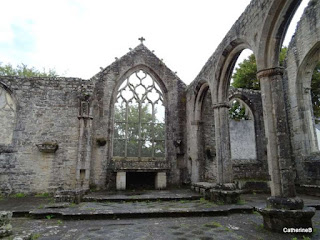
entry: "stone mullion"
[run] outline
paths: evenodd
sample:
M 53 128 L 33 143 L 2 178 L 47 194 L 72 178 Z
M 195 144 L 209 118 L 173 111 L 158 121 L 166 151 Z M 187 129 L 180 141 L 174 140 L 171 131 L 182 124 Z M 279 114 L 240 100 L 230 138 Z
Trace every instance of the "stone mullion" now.
M 128 114 L 129 104 L 126 100 L 126 108 L 125 123 L 125 157 L 127 157 L 127 153 L 128 137 Z
M 267 148 L 268 154 L 268 161 L 269 173 L 271 176 L 271 196 L 291 197 L 295 197 L 294 172 L 292 165 L 289 132 L 287 124 L 287 118 L 284 99 L 284 91 L 282 83 L 282 69 L 277 68 L 276 68 L 259 71 L 257 75 L 260 80 L 260 83 L 262 95 L 263 110 L 266 136 L 268 140 Z
M 142 147 L 141 131 L 141 109 L 142 105 L 141 107 L 142 104 L 139 99 L 138 104 L 139 111 L 138 124 L 138 140 L 137 138 L 138 142 L 138 157 L 141 157 Z
M 155 117 L 154 108 L 154 103 L 150 104 L 152 105 L 152 117 L 151 128 L 152 144 L 152 157 L 154 157 L 155 153 L 154 154 L 155 150 L 155 145 L 154 130 Z

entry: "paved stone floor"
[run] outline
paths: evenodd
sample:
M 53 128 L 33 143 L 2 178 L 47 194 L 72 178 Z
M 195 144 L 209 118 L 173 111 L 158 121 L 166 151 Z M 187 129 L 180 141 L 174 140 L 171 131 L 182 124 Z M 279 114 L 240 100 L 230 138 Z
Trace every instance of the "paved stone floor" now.
M 51 198 L 38 198 L 34 197 L 10 198 L 0 200 L 0 210 L 9 210 L 15 212 L 34 212 L 49 211 L 47 214 L 43 215 L 43 219 L 37 219 L 21 217 L 12 218 L 13 234 L 8 240 L 17 237 L 24 237 L 29 236 L 29 239 L 60 239 L 77 239 L 81 240 L 88 239 L 119 239 L 123 240 L 140 239 L 181 239 L 258 239 L 292 240 L 299 239 L 320 239 L 320 212 L 318 209 L 313 219 L 314 234 L 307 237 L 302 235 L 294 235 L 273 233 L 263 229 L 263 221 L 261 215 L 254 211 L 249 214 L 235 213 L 223 216 L 174 217 L 174 213 L 171 217 L 151 218 L 119 218 L 120 215 L 114 214 L 112 219 L 104 220 L 67 220 L 54 218 L 54 212 L 62 212 L 74 214 L 80 214 L 83 212 L 96 212 L 102 211 L 110 214 L 122 212 L 127 212 L 131 213 L 140 212 L 168 211 L 177 212 L 184 211 L 188 213 L 205 209 L 214 211 L 218 209 L 228 211 L 227 209 L 265 207 L 265 199 L 270 195 L 260 194 L 244 194 L 240 203 L 236 205 L 218 205 L 207 201 L 202 198 L 197 200 L 186 200 L 184 199 L 172 201 L 144 201 L 116 202 L 112 201 L 94 202 L 83 202 L 78 205 L 72 204 L 68 204 L 64 205 L 60 208 L 51 208 L 54 204 Z M 320 202 L 320 198 L 308 196 L 300 196 L 304 199 L 305 205 L 316 206 L 319 210 Z M 53 214 L 49 214 L 51 210 Z
M 308 239 L 301 236 L 273 233 L 263 229 L 262 222 L 262 217 L 258 214 L 236 214 L 228 216 L 212 217 L 167 218 L 133 219 L 93 220 L 70 221 L 58 220 L 54 219 L 38 220 L 23 218 L 14 218 L 12 222 L 14 229 L 15 235 L 26 235 L 26 233 L 33 233 L 33 239 L 60 240 L 67 240 L 110 239 L 114 240 L 151 239 L 160 240 L 179 239 L 181 240 L 186 239 L 193 240 L 198 239 L 202 240 L 217 239 L 251 239 L 255 240 L 266 239 L 280 240 L 303 239 Z M 313 220 L 315 232 L 309 239 L 320 239 L 320 214 L 318 210 Z

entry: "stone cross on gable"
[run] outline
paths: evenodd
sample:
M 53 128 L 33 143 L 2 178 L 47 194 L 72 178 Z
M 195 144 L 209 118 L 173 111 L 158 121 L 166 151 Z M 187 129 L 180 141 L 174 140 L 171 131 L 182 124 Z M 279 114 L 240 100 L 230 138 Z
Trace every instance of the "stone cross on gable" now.
M 144 40 L 145 42 L 145 38 L 141 37 L 137 40 L 140 40 L 141 42 L 142 45 Z

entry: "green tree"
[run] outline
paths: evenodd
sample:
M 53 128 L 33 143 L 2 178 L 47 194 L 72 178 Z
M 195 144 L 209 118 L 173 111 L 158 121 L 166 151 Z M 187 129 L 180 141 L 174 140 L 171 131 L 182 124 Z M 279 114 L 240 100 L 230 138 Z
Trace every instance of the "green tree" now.
M 246 59 L 236 68 L 235 72 L 232 77 L 233 81 L 231 85 L 236 88 L 243 88 L 259 90 L 260 86 L 258 79 L 256 77 L 257 68 L 256 63 L 255 56 L 252 54 Z M 313 111 L 315 118 L 320 118 L 320 61 L 316 66 L 314 70 L 311 82 L 311 94 L 313 109 Z M 243 119 L 242 112 L 239 105 L 234 104 L 229 112 L 231 118 L 236 119 Z M 282 47 L 279 58 L 280 62 L 280 66 L 284 66 L 284 61 L 286 57 L 288 49 L 287 47 Z
M 242 88 L 259 90 L 260 86 L 259 81 L 256 76 L 257 70 L 256 60 L 254 54 L 251 54 L 248 58 L 243 61 L 243 62 L 239 63 L 239 67 L 236 68 L 235 72 L 232 77 L 233 81 L 232 86 L 236 88 Z
M 249 57 L 239 64 L 239 65 L 236 69 L 232 77 L 233 81 L 231 85 L 236 88 L 242 88 L 258 90 L 260 89 L 260 85 L 259 81 L 256 76 L 257 70 L 256 60 L 254 54 L 251 54 Z M 281 50 L 279 58 L 280 62 L 280 66 L 283 66 L 284 62 L 287 52 L 287 47 L 285 47 L 281 49 Z
M 114 116 L 115 118 L 114 131 L 114 136 L 115 140 L 114 145 L 114 156 L 124 156 L 124 145 L 127 140 L 127 152 L 128 156 L 133 156 L 137 157 L 138 155 L 139 144 L 141 144 L 141 157 L 151 157 L 154 150 L 154 157 L 162 157 L 165 150 L 164 143 L 164 139 L 165 127 L 164 123 L 159 123 L 156 119 L 154 122 L 152 114 L 149 110 L 151 105 L 142 105 L 139 114 L 139 109 L 137 105 L 128 105 L 128 122 L 125 118 L 126 114 L 126 108 L 124 105 L 120 105 L 116 104 Z M 139 135 L 139 129 L 140 131 L 140 138 Z M 125 135 L 127 130 L 127 136 Z M 157 115 L 157 112 L 154 113 Z
M 41 71 L 33 67 L 29 67 L 25 64 L 20 64 L 15 67 L 14 68 L 11 64 L 7 64 L 3 65 L 1 62 L 0 65 L 0 76 L 11 76 L 30 77 L 57 77 L 58 75 L 54 69 L 50 69 L 47 71 L 44 69 Z
M 229 115 L 231 119 L 238 120 L 247 120 L 249 119 L 247 115 L 245 113 L 245 108 L 240 105 L 239 101 L 235 100 L 234 100 L 231 105 L 231 108 L 229 110 Z

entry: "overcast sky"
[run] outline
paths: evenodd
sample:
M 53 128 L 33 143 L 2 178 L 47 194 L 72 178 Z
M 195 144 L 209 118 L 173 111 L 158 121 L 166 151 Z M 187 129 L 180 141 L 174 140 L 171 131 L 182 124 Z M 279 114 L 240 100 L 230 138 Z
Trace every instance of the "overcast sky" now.
M 166 63 L 171 70 L 178 72 L 178 76 L 187 84 L 193 80 L 231 27 L 248 5 L 250 0 L 164 0 L 158 1 L 150 0 L 47 0 L 1 0 L 0 27 L 0 62 L 15 64 L 23 63 L 40 69 L 44 68 L 55 68 L 58 73 L 68 77 L 77 77 L 88 79 L 98 72 L 100 68 L 110 65 L 115 59 L 120 57 L 139 44 L 138 38 L 142 36 L 147 40 L 143 43 L 151 50 L 155 50 L 155 54 Z M 293 33 L 296 23 L 308 1 L 304 0 L 288 32 L 289 36 L 283 44 L 287 45 Z

